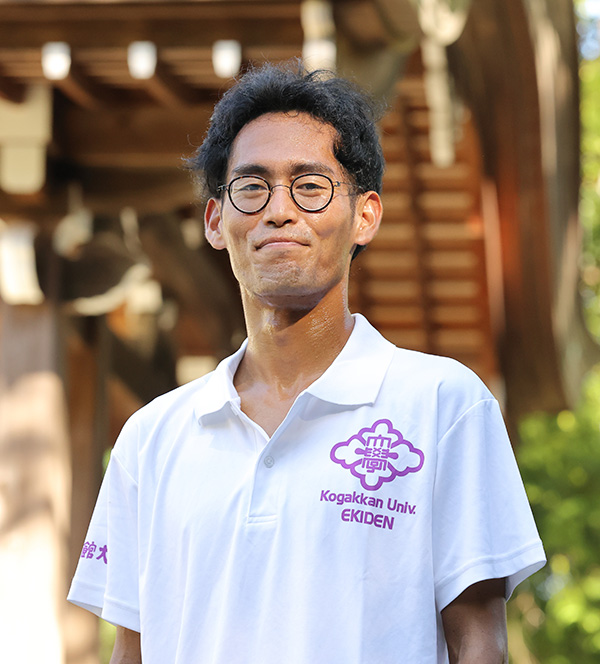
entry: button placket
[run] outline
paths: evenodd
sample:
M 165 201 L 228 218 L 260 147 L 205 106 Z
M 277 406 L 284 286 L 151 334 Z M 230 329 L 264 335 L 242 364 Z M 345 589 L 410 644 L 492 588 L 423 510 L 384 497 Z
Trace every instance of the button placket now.
M 281 487 L 285 465 L 277 454 L 285 438 L 289 423 L 293 417 L 297 415 L 301 404 L 300 396 L 293 405 L 281 424 L 270 439 L 266 439 L 266 444 L 259 454 L 256 462 L 249 508 L 248 522 L 271 522 L 277 519 Z M 265 432 L 253 423 L 257 430 L 266 438 Z

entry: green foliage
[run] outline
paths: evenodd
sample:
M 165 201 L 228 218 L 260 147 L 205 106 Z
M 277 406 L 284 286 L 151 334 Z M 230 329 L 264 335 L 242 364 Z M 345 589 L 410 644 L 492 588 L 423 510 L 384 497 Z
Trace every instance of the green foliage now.
M 583 60 L 580 67 L 580 79 L 581 83 L 582 157 L 581 161 L 582 171 L 581 196 L 579 213 L 584 232 L 584 245 L 582 257 L 582 291 L 589 328 L 596 337 L 600 337 L 600 201 L 598 180 L 600 173 L 600 58 L 592 61 Z
M 580 30 L 582 37 L 582 44 L 596 44 L 588 50 L 595 55 L 594 59 L 582 58 L 579 70 L 581 89 L 581 185 L 579 215 L 584 232 L 582 262 L 582 294 L 585 306 L 589 328 L 594 335 L 600 338 L 600 188 L 599 184 L 600 168 L 600 57 L 598 57 L 598 20 L 586 17 L 583 10 L 579 8 Z
M 518 459 L 527 491 L 546 550 L 549 564 L 525 583 L 511 608 L 511 618 L 521 620 L 530 650 L 545 664 L 591 664 L 600 661 L 600 491 L 600 389 L 600 366 L 589 375 L 580 406 L 574 411 L 563 411 L 557 416 L 542 414 L 527 418 L 521 425 L 522 443 L 518 452 Z
M 522 442 L 518 451 L 518 460 L 539 530 L 546 549 L 549 564 L 522 586 L 509 608 L 509 619 L 522 623 L 525 640 L 537 659 L 544 664 L 595 664 L 600 661 L 600 460 L 600 365 L 589 374 L 578 408 L 573 411 L 565 411 L 557 415 L 541 414 L 527 418 L 521 425 L 520 431 Z M 600 340 L 600 46 L 598 19 L 586 15 L 586 2 L 576 2 L 579 19 L 579 28 L 582 59 L 580 65 L 582 136 L 581 141 L 581 185 L 579 214 L 584 233 L 583 243 L 581 291 L 590 331 Z M 519 659 L 515 655 L 514 662 L 532 662 L 531 658 Z
M 100 647 L 99 658 L 100 664 L 109 664 L 114 644 L 116 632 L 115 626 L 103 620 L 99 620 L 99 633 Z

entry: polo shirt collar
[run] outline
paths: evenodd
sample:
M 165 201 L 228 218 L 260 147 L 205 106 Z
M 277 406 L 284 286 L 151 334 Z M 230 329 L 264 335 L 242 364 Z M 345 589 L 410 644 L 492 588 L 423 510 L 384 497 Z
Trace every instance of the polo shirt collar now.
M 353 314 L 355 324 L 349 339 L 340 353 L 328 368 L 305 392 L 321 400 L 341 405 L 360 405 L 374 403 L 394 353 L 395 346 L 381 336 L 369 322 L 360 314 Z M 195 413 L 198 419 L 210 414 L 219 412 L 229 404 L 239 404 L 240 400 L 233 384 L 233 378 L 247 347 L 247 339 L 237 352 L 220 362 L 201 389 L 196 402 Z
M 240 404 L 240 398 L 233 384 L 233 378 L 247 347 L 248 340 L 246 339 L 235 353 L 221 361 L 216 368 L 209 376 L 196 397 L 195 412 L 196 418 L 200 419 L 205 416 L 222 410 L 230 404 Z
M 343 349 L 330 366 L 314 383 L 307 388 L 306 392 L 324 401 L 341 405 L 361 405 L 374 403 L 380 390 L 385 375 L 393 357 L 395 346 L 387 340 L 360 314 L 353 314 L 355 322 L 351 335 Z

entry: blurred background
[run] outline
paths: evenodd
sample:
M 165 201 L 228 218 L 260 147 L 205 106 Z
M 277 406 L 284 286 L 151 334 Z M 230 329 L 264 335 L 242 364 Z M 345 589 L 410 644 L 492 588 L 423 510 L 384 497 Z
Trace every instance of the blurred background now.
M 110 449 L 124 422 L 136 409 L 159 394 L 209 371 L 245 337 L 239 294 L 224 252 L 215 252 L 203 241 L 203 205 L 183 164 L 201 142 L 215 101 L 248 66 L 303 57 L 309 68 L 331 67 L 366 87 L 386 109 L 380 128 L 387 168 L 384 184 L 384 222 L 377 238 L 352 266 L 350 303 L 397 345 L 457 358 L 477 372 L 500 400 L 550 563 L 518 589 L 508 608 L 511 661 L 515 664 L 589 664 L 600 661 L 600 282 L 600 2 L 593 0 L 215 0 L 0 1 L 0 661 L 23 664 L 97 664 L 109 661 L 113 628 L 65 600 Z

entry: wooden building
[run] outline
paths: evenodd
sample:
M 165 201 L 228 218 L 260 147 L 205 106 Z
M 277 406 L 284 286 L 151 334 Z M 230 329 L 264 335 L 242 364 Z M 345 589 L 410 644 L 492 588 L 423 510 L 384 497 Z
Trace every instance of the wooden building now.
M 238 293 L 225 256 L 203 243 L 201 209 L 182 161 L 201 142 L 214 103 L 232 81 L 217 75 L 221 48 L 241 66 L 305 55 L 310 66 L 337 54 L 337 71 L 353 76 L 389 105 L 380 129 L 388 167 L 384 184 L 384 222 L 377 238 L 352 268 L 351 303 L 398 345 L 456 357 L 477 371 L 502 401 L 511 424 L 528 411 L 565 409 L 576 397 L 583 371 L 599 357 L 583 326 L 577 288 L 580 233 L 578 225 L 579 137 L 576 33 L 571 0 L 432 0 L 223 0 L 137 1 L 0 0 L 0 659 L 6 661 L 84 664 L 96 662 L 96 620 L 63 601 L 102 474 L 102 459 L 126 418 L 143 403 L 212 365 L 236 347 L 245 335 Z

